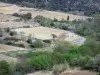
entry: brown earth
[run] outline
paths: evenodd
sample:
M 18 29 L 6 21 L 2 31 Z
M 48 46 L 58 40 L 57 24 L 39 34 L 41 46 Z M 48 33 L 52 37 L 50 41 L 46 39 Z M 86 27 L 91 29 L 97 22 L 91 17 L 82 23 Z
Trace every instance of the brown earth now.
M 60 75 L 97 75 L 99 74 L 95 72 L 85 71 L 69 71 L 71 72 L 67 72 Z M 47 72 L 40 71 L 38 72 L 27 74 L 25 75 L 53 75 L 52 72 L 47 71 Z
M 68 72 L 60 75 L 97 75 L 97 73 L 95 72 L 83 71 L 78 71 L 74 72 Z

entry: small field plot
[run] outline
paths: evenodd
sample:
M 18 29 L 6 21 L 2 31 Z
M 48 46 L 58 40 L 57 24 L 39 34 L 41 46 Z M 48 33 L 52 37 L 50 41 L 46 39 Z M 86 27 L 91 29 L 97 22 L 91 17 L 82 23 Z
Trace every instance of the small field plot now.
M 18 12 L 18 7 L 15 5 L 7 5 L 5 4 L 4 6 L 0 6 L 0 13 L 7 14 L 12 14 L 16 12 Z
M 0 28 L 9 28 L 7 27 L 12 28 L 17 28 L 25 26 L 28 26 L 28 24 L 21 22 L 0 22 Z
M 83 44 L 86 39 L 85 38 L 75 34 L 76 33 L 72 33 L 72 32 L 59 29 L 56 29 L 44 27 L 36 27 L 32 28 L 25 28 L 15 29 L 15 31 L 19 32 L 17 33 L 24 32 L 26 36 L 29 36 L 30 34 L 35 38 L 43 40 L 49 40 L 53 39 L 53 38 L 52 34 L 58 36 L 56 37 L 60 40 L 65 40 L 70 42 L 74 44 L 80 45 Z
M 12 51 L 25 50 L 27 49 L 23 48 L 17 47 L 6 45 L 0 44 L 0 52 L 3 52 Z
M 11 15 L 0 14 L 0 22 L 7 22 L 12 21 L 20 18 L 16 17 L 15 17 Z
M 27 10 L 29 9 L 23 9 L 23 11 L 22 9 L 20 13 L 24 13 L 31 12 L 33 17 L 36 17 L 38 15 L 44 16 L 44 17 L 52 19 L 56 18 L 56 19 L 60 20 L 64 19 L 62 20 L 67 20 L 67 19 L 69 15 L 69 21 L 78 20 L 87 20 L 85 19 L 90 18 L 85 16 L 80 16 L 67 13 L 59 12 L 55 11 L 51 11 L 43 10 L 35 9 L 31 10 L 33 9 Z

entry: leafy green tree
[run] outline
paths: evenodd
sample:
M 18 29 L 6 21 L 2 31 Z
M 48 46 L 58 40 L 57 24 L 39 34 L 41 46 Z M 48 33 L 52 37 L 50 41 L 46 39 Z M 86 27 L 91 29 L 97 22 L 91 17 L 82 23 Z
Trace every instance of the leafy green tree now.
M 45 53 L 43 54 L 42 54 L 32 57 L 28 60 L 28 63 L 36 69 L 39 70 L 43 70 L 50 69 L 52 66 L 53 65 L 52 58 L 51 54 Z

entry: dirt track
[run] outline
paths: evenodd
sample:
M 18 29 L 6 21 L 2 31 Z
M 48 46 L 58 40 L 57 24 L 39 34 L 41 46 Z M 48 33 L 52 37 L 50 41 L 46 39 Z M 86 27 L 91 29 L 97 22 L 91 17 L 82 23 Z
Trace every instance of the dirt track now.
M 84 71 L 77 71 L 75 72 L 70 72 L 63 74 L 60 75 L 96 75 L 98 74 L 94 72 Z
M 71 72 L 68 72 L 60 75 L 96 75 L 98 74 L 94 72 L 84 71 L 78 71 L 74 72 L 75 71 Z M 53 75 L 52 72 L 42 72 L 41 71 L 37 72 L 28 74 L 25 75 Z

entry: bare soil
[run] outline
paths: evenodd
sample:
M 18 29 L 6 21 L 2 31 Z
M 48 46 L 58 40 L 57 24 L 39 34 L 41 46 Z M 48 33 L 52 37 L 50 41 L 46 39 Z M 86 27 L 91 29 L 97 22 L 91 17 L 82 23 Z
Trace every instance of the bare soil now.
M 97 75 L 99 74 L 95 72 L 85 71 L 73 71 L 69 72 L 61 74 L 62 75 Z M 44 72 L 40 71 L 38 72 L 27 74 L 25 75 L 53 75 L 52 72 Z
M 10 46 L 8 45 L 0 44 L 0 52 L 1 52 L 14 51 L 23 50 L 27 50 L 27 49 L 19 47 Z
M 74 72 L 68 72 L 60 75 L 97 75 L 97 73 L 95 72 L 83 71 L 78 71 Z

